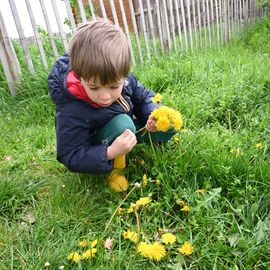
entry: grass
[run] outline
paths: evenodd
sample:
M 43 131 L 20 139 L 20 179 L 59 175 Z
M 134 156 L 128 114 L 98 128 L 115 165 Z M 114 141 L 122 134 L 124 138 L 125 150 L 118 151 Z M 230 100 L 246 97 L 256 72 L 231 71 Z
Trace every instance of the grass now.
M 61 265 L 68 269 L 262 269 L 269 269 L 270 235 L 270 183 L 269 157 L 270 129 L 270 78 L 269 17 L 250 30 L 242 37 L 219 49 L 195 51 L 191 54 L 174 53 L 161 56 L 143 66 L 136 66 L 133 71 L 147 87 L 163 94 L 164 103 L 181 111 L 185 119 L 185 129 L 179 134 L 179 138 L 164 145 L 155 145 L 155 154 L 149 146 L 139 145 L 128 157 L 127 175 L 132 188 L 135 182 L 142 182 L 143 174 L 147 175 L 148 181 L 146 187 L 134 188 L 128 198 L 121 204 L 126 194 L 115 194 L 105 186 L 105 175 L 96 176 L 71 173 L 55 160 L 54 107 L 47 92 L 47 71 L 40 68 L 36 76 L 24 76 L 17 97 L 11 98 L 5 83 L 1 82 L 0 140 L 0 269 L 45 269 L 45 262 L 51 263 L 47 269 L 58 269 Z M 123 238 L 122 233 L 128 229 L 138 231 L 135 214 L 112 215 L 118 206 L 127 209 L 131 203 L 150 194 L 153 202 L 138 211 L 142 241 L 159 241 L 163 232 L 173 232 L 178 240 L 172 246 L 166 246 L 167 254 L 161 261 L 148 260 L 137 253 L 135 244 Z M 75 264 L 67 260 L 68 253 L 82 250 L 77 241 L 84 239 L 91 241 L 99 239 L 95 258 Z M 186 240 L 192 243 L 195 251 L 189 256 L 180 254 L 178 249 Z M 113 241 L 112 249 L 105 252 L 102 241 L 110 237 Z M 178 201 L 182 199 L 191 210 L 187 213 L 182 211 Z M 112 217 L 112 222 L 105 232 L 105 226 Z M 195 192 L 199 189 L 205 189 L 203 193 Z M 160 180 L 160 185 L 156 185 L 156 179 Z

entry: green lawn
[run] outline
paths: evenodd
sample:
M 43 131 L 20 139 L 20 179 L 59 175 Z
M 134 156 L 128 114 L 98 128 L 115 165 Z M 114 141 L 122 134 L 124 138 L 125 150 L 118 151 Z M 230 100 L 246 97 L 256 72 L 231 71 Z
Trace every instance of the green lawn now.
M 160 57 L 140 67 L 134 67 L 133 72 L 147 87 L 162 94 L 164 104 L 179 110 L 184 115 L 184 128 L 177 137 L 165 145 L 138 145 L 134 151 L 128 155 L 126 174 L 130 183 L 129 194 L 116 194 L 107 188 L 105 182 L 106 176 L 85 175 L 68 172 L 55 158 L 54 106 L 47 93 L 47 71 L 40 69 L 36 77 L 24 77 L 18 96 L 12 99 L 5 84 L 1 82 L 0 99 L 0 269 L 120 269 L 269 269 L 270 261 L 270 155 L 270 19 L 268 18 L 239 39 L 219 49 L 205 50 L 188 54 L 174 53 Z M 160 260 L 144 258 L 137 250 L 139 244 L 124 238 L 123 232 L 129 231 L 139 233 L 140 242 L 162 243 L 162 234 L 171 233 L 177 237 L 173 244 L 162 244 L 166 253 Z M 77 263 L 68 260 L 67 256 L 72 252 L 84 253 L 89 247 L 79 247 L 79 241 L 86 240 L 91 242 L 98 238 L 95 256 Z M 131 204 L 148 195 L 152 202 L 132 213 L 128 213 Z M 179 250 L 186 240 L 193 246 L 192 255 L 182 254 Z M 103 241 L 109 238 L 113 241 L 110 249 L 105 249 Z M 136 187 L 135 182 L 141 183 L 141 187 Z M 121 211 L 114 212 L 119 206 Z M 156 249 L 154 255 L 160 254 Z

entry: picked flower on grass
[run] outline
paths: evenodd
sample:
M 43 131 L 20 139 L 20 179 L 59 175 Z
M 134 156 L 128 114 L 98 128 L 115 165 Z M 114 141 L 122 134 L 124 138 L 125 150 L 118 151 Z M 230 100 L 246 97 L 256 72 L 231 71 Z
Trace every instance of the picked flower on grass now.
M 146 174 L 143 175 L 142 186 L 145 187 L 146 187 L 148 182 L 148 179 Z
M 194 250 L 194 248 L 192 246 L 189 241 L 185 241 L 183 245 L 179 248 L 179 252 L 182 254 L 187 255 L 191 255 Z
M 81 255 L 77 252 L 73 252 L 69 254 L 67 258 L 67 259 L 72 261 L 73 262 L 77 263 L 82 259 Z
M 97 249 L 96 248 L 92 248 L 87 250 L 83 253 L 82 254 L 81 258 L 85 260 L 93 257 L 94 257 L 97 252 Z
M 181 113 L 169 107 L 165 106 L 161 106 L 153 111 L 150 116 L 152 116 L 156 121 L 156 127 L 158 131 L 162 131 L 165 132 L 172 128 L 175 130 L 179 130 L 181 129 L 183 125 L 183 121 Z
M 143 257 L 148 258 L 152 260 L 160 261 L 166 254 L 166 252 L 165 247 L 161 244 L 157 242 L 155 242 L 152 244 L 148 244 L 145 242 L 140 242 L 137 248 L 138 253 L 140 253 Z
M 162 95 L 158 93 L 153 97 L 152 96 L 152 101 L 155 103 L 160 103 L 162 99 Z
M 151 203 L 152 199 L 149 197 L 144 197 L 140 198 L 140 199 L 136 201 L 136 206 L 143 206 L 143 207 L 148 204 Z
M 161 238 L 163 243 L 167 244 L 171 244 L 175 243 L 176 239 L 176 236 L 174 234 L 170 233 L 166 233 L 162 235 Z
M 138 234 L 135 232 L 128 230 L 126 231 L 124 231 L 123 234 L 124 239 L 127 239 L 135 243 L 137 243 L 138 239 Z
M 107 238 L 104 242 L 104 245 L 105 249 L 110 250 L 111 249 L 113 244 L 113 240 L 111 238 Z
M 187 205 L 184 205 L 182 209 L 179 210 L 182 211 L 186 213 L 187 213 L 191 210 L 190 209 Z

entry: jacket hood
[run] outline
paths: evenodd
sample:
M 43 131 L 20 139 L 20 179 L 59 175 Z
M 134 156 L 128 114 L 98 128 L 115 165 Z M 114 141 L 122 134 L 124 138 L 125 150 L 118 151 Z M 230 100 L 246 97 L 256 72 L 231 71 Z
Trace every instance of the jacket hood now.
M 66 84 L 66 78 L 68 73 L 71 69 L 70 64 L 69 57 L 66 53 L 58 59 L 53 66 L 51 71 L 48 77 L 48 84 L 49 92 L 53 101 L 57 104 L 69 102 L 71 99 L 75 99 L 76 98 L 72 96 L 67 89 Z

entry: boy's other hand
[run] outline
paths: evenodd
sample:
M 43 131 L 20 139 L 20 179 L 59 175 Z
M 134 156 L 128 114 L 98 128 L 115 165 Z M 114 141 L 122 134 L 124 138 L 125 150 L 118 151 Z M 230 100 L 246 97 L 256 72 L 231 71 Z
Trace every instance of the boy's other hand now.
M 118 156 L 126 154 L 130 152 L 137 143 L 137 140 L 135 135 L 131 130 L 127 129 L 121 134 L 121 135 L 116 138 L 113 142 L 107 149 L 107 160 L 111 160 L 117 157 Z
M 151 116 L 150 115 L 145 126 L 146 129 L 151 132 L 156 132 L 157 130 L 155 126 L 156 122 L 154 118 Z

